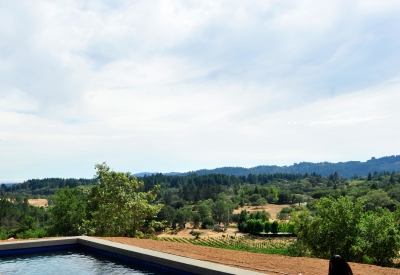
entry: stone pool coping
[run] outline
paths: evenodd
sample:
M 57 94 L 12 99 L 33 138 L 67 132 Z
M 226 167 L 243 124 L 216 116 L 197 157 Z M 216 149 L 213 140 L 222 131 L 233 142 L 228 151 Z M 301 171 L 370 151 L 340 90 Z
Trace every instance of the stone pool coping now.
M 168 267 L 195 274 L 220 275 L 266 275 L 266 274 L 232 267 L 184 257 L 156 251 L 137 247 L 85 236 L 81 236 L 77 237 L 69 237 L 45 239 L 17 241 L 4 243 L 0 243 L 0 252 L 3 252 L 7 250 L 24 249 L 37 248 L 42 248 L 54 246 L 77 245 L 81 245 L 132 258 Z

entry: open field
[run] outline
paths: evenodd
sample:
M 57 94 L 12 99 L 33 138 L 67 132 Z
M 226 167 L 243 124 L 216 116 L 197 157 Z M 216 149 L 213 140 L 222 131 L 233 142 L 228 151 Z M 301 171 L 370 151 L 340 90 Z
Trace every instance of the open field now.
M 177 234 L 171 234 L 172 231 L 168 232 L 164 232 L 160 234 L 157 235 L 157 237 L 162 238 L 193 238 L 193 236 L 189 233 L 194 229 L 191 229 L 189 224 L 187 224 L 186 228 L 178 231 L 173 231 Z M 210 229 L 195 229 L 193 230 L 198 231 L 202 233 L 200 237 L 213 237 L 218 238 L 222 236 L 224 234 L 229 234 L 231 235 L 236 233 L 238 228 L 229 228 L 224 232 L 217 232 Z M 243 234 L 241 233 L 237 233 L 237 237 L 238 236 Z
M 283 208 L 292 206 L 289 204 L 269 204 L 262 207 L 249 206 L 245 206 L 241 208 L 237 209 L 236 208 L 233 212 L 234 214 L 238 214 L 243 210 L 245 209 L 248 212 L 252 212 L 265 210 L 265 211 L 270 213 L 270 220 L 275 220 L 278 212 L 280 212 Z
M 28 199 L 28 203 L 31 205 L 39 207 L 44 206 L 42 207 L 47 207 L 48 205 L 48 200 L 46 199 Z

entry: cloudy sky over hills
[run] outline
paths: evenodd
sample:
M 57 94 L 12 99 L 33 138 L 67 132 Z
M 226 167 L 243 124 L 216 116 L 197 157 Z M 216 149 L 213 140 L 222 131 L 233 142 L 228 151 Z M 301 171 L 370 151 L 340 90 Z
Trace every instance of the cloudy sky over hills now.
M 331 161 L 366 160 L 372 157 L 400 154 L 399 136 L 400 100 L 400 1 L 394 1 L 204 1 L 6 1 L 0 0 L 0 182 L 47 177 L 91 177 L 94 173 L 94 164 L 105 161 L 116 170 L 136 172 L 149 171 L 185 171 L 226 166 L 287 165 L 302 161 Z

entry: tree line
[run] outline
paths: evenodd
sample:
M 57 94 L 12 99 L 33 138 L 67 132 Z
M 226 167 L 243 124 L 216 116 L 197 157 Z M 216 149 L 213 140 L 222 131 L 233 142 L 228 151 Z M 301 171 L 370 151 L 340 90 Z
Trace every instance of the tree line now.
M 154 231 L 169 228 L 177 230 L 184 228 L 188 222 L 195 228 L 213 228 L 234 223 L 243 232 L 257 233 L 262 231 L 275 233 L 280 230 L 294 231 L 301 237 L 292 250 L 293 254 L 303 255 L 307 251 L 314 256 L 323 257 L 333 253 L 339 253 L 347 256 L 350 260 L 388 265 L 395 249 L 400 249 L 399 230 L 400 174 L 393 172 L 372 172 L 366 177 L 343 178 L 336 172 L 325 178 L 316 173 L 306 174 L 289 174 L 281 173 L 240 176 L 238 177 L 218 174 L 206 175 L 169 176 L 158 174 L 137 178 L 126 172 L 115 172 L 104 163 L 95 165 L 96 171 L 95 179 L 85 180 L 68 180 L 58 179 L 30 180 L 12 188 L 2 186 L 0 190 L 0 238 L 23 238 L 49 236 L 89 235 L 112 236 L 150 236 Z M 269 222 L 270 214 L 262 210 L 251 213 L 244 211 L 238 214 L 233 214 L 234 210 L 244 206 L 259 208 L 269 203 L 286 203 L 294 205 L 284 208 L 278 215 L 279 223 Z M 55 193 L 49 192 L 49 208 L 29 206 L 28 199 L 34 192 L 54 189 Z M 379 245 L 385 248 L 380 252 L 371 249 L 371 245 Z M 348 243 L 343 245 L 343 234 L 348 234 Z M 324 254 L 318 247 L 324 247 Z M 347 248 L 350 254 L 343 254 Z M 339 231 L 337 235 L 328 234 Z M 389 256 L 383 258 L 384 252 Z

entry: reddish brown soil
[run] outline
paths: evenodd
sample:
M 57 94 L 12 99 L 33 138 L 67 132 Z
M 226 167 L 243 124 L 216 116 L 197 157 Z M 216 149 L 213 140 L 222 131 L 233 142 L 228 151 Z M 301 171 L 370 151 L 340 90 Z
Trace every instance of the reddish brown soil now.
M 277 255 L 261 254 L 206 247 L 196 245 L 172 242 L 161 241 L 145 239 L 141 239 L 118 237 L 102 237 L 101 239 L 107 240 L 163 252 L 206 261 L 218 263 L 239 268 L 251 270 L 272 275 L 284 274 L 291 275 L 324 275 L 328 274 L 328 260 L 297 257 L 290 257 Z M 349 263 L 353 271 L 353 275 L 400 275 L 400 269 L 386 268 L 370 265 L 354 263 Z

